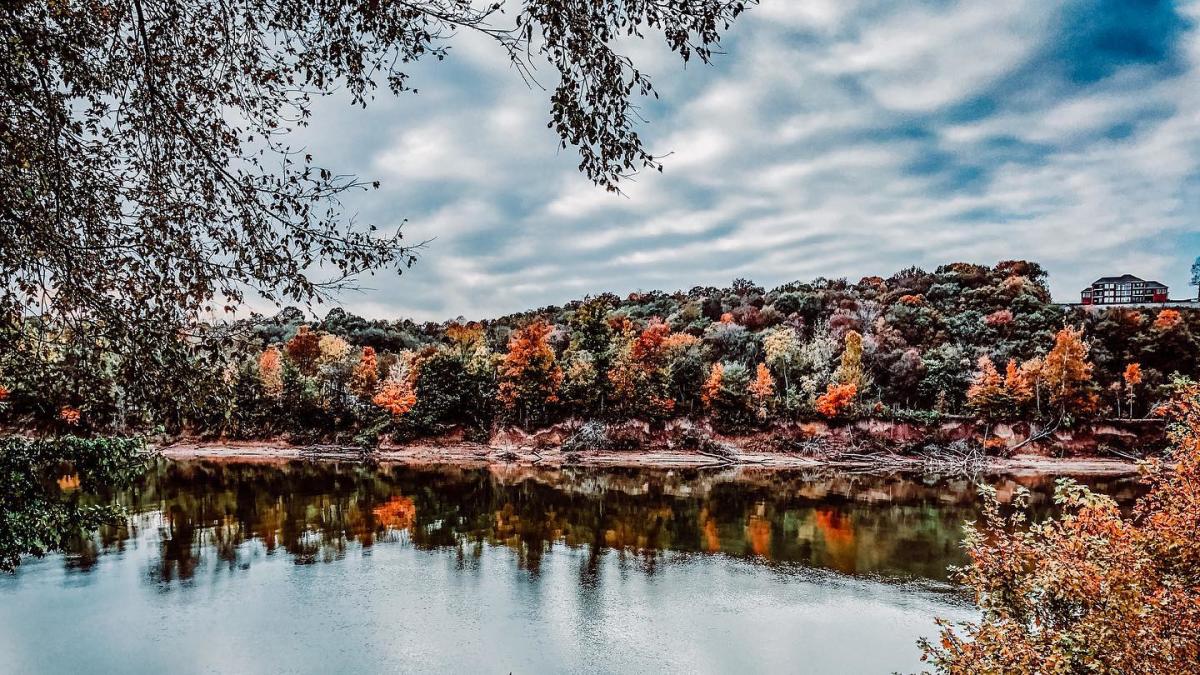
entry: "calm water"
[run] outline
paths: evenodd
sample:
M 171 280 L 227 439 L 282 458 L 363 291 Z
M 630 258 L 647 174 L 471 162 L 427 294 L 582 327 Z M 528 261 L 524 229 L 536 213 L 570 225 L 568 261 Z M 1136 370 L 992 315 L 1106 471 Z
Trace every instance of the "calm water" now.
M 15 575 L 0 575 L 0 672 L 470 672 L 781 672 L 878 673 L 919 670 L 918 636 L 933 634 L 933 618 L 969 619 L 973 609 L 946 582 L 946 565 L 960 563 L 959 525 L 975 515 L 975 488 L 966 479 L 754 471 L 694 472 L 366 467 L 325 463 L 253 464 L 162 462 L 131 492 L 97 497 L 123 501 L 135 515 L 126 526 L 104 530 L 63 556 L 27 560 Z M 1026 479 L 1041 509 L 1048 508 L 1052 479 Z M 1098 488 L 1126 499 L 1135 487 L 1126 479 L 1098 483 Z M 1004 493 L 1019 485 L 1013 478 L 988 477 Z

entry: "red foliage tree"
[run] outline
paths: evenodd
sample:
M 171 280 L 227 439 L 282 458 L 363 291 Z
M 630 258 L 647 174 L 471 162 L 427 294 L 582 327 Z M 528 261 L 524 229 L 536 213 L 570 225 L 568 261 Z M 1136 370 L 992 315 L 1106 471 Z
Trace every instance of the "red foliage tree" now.
M 300 325 L 295 336 L 286 343 L 285 350 L 288 357 L 303 374 L 310 375 L 314 372 L 316 362 L 320 355 L 320 336 L 311 332 L 307 325 Z

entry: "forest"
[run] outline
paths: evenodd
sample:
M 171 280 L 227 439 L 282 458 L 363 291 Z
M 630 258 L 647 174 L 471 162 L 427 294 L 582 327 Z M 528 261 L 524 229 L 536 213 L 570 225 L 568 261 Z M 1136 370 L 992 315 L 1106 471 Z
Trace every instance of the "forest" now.
M 623 297 L 608 293 L 492 319 L 418 323 L 410 320 L 368 320 L 334 307 L 321 320 L 289 307 L 273 317 L 202 326 L 178 337 L 170 364 L 159 350 L 145 353 L 156 362 L 63 338 L 70 326 L 26 321 L 0 337 L 0 422 L 11 428 L 84 435 L 151 433 L 232 439 L 284 438 L 292 442 L 410 440 L 462 429 L 469 438 L 485 439 L 498 425 L 533 429 L 565 420 L 656 422 L 681 417 L 709 421 L 718 432 L 738 433 L 793 420 L 826 419 L 836 422 L 864 417 L 930 422 L 945 418 L 1076 420 L 1144 416 L 1179 382 L 1200 377 L 1200 312 L 1168 308 L 1088 310 L 1053 303 L 1040 264 L 1006 260 L 993 266 L 953 262 L 929 272 L 913 267 L 889 276 L 788 283 L 769 290 L 741 278 L 724 288 L 697 287 L 685 292 L 636 292 Z M 175 373 L 150 386 L 138 385 L 143 369 Z

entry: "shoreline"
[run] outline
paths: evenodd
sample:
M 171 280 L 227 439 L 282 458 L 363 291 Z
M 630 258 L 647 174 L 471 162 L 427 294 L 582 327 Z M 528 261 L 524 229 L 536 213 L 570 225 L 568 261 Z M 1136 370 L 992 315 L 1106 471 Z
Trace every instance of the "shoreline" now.
M 463 442 L 450 444 L 418 444 L 382 448 L 373 454 L 374 461 L 385 464 L 426 465 L 436 464 L 481 467 L 496 465 L 533 466 L 554 469 L 569 467 L 605 469 L 698 469 L 738 467 L 771 471 L 826 468 L 858 471 L 953 472 L 952 467 L 927 466 L 918 456 L 896 456 L 880 462 L 850 461 L 781 452 L 757 452 L 743 449 L 734 459 L 724 459 L 715 455 L 681 449 L 609 450 L 565 454 L 556 448 L 540 450 L 528 447 L 498 447 L 484 444 Z M 208 460 L 238 462 L 335 461 L 361 461 L 361 456 L 354 450 L 332 446 L 298 446 L 269 442 L 205 442 L 181 441 L 156 448 L 163 457 L 173 460 Z M 1135 462 L 1119 459 L 1097 458 L 1060 458 L 1024 454 L 1005 458 L 992 457 L 970 468 L 970 472 L 1013 475 L 1031 474 L 1042 475 L 1112 476 L 1135 475 L 1138 470 Z

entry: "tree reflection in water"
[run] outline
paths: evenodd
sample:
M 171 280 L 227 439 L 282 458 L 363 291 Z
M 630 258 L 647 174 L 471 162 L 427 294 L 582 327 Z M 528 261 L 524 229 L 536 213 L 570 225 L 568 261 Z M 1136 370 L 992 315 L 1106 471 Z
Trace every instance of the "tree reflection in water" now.
M 192 578 L 204 557 L 213 557 L 235 570 L 251 565 L 256 555 L 288 555 L 297 565 L 337 561 L 356 549 L 367 553 L 377 544 L 412 546 L 420 550 L 456 549 L 459 564 L 476 564 L 486 545 L 511 548 L 520 568 L 537 575 L 544 555 L 556 545 L 585 548 L 590 554 L 582 576 L 595 575 L 600 554 L 609 549 L 634 558 L 651 573 L 665 553 L 729 555 L 774 564 L 791 564 L 855 575 L 945 580 L 947 565 L 963 562 L 958 546 L 961 523 L 976 516 L 976 490 L 971 480 L 914 475 L 867 475 L 820 471 L 775 471 L 756 469 L 701 471 L 554 469 L 508 466 L 482 468 L 386 466 L 328 463 L 159 462 L 131 490 L 94 498 L 118 500 L 135 514 L 125 526 L 104 528 L 91 539 L 77 542 L 67 559 L 70 568 L 86 571 L 106 552 L 118 551 L 142 528 L 158 529 L 160 552 L 151 576 L 163 583 Z M 1053 477 L 1016 478 L 992 476 L 982 478 L 1007 493 L 1020 484 L 1033 490 L 1035 508 L 1050 510 Z M 1128 503 L 1138 487 L 1132 479 L 1088 480 L 1097 488 Z

